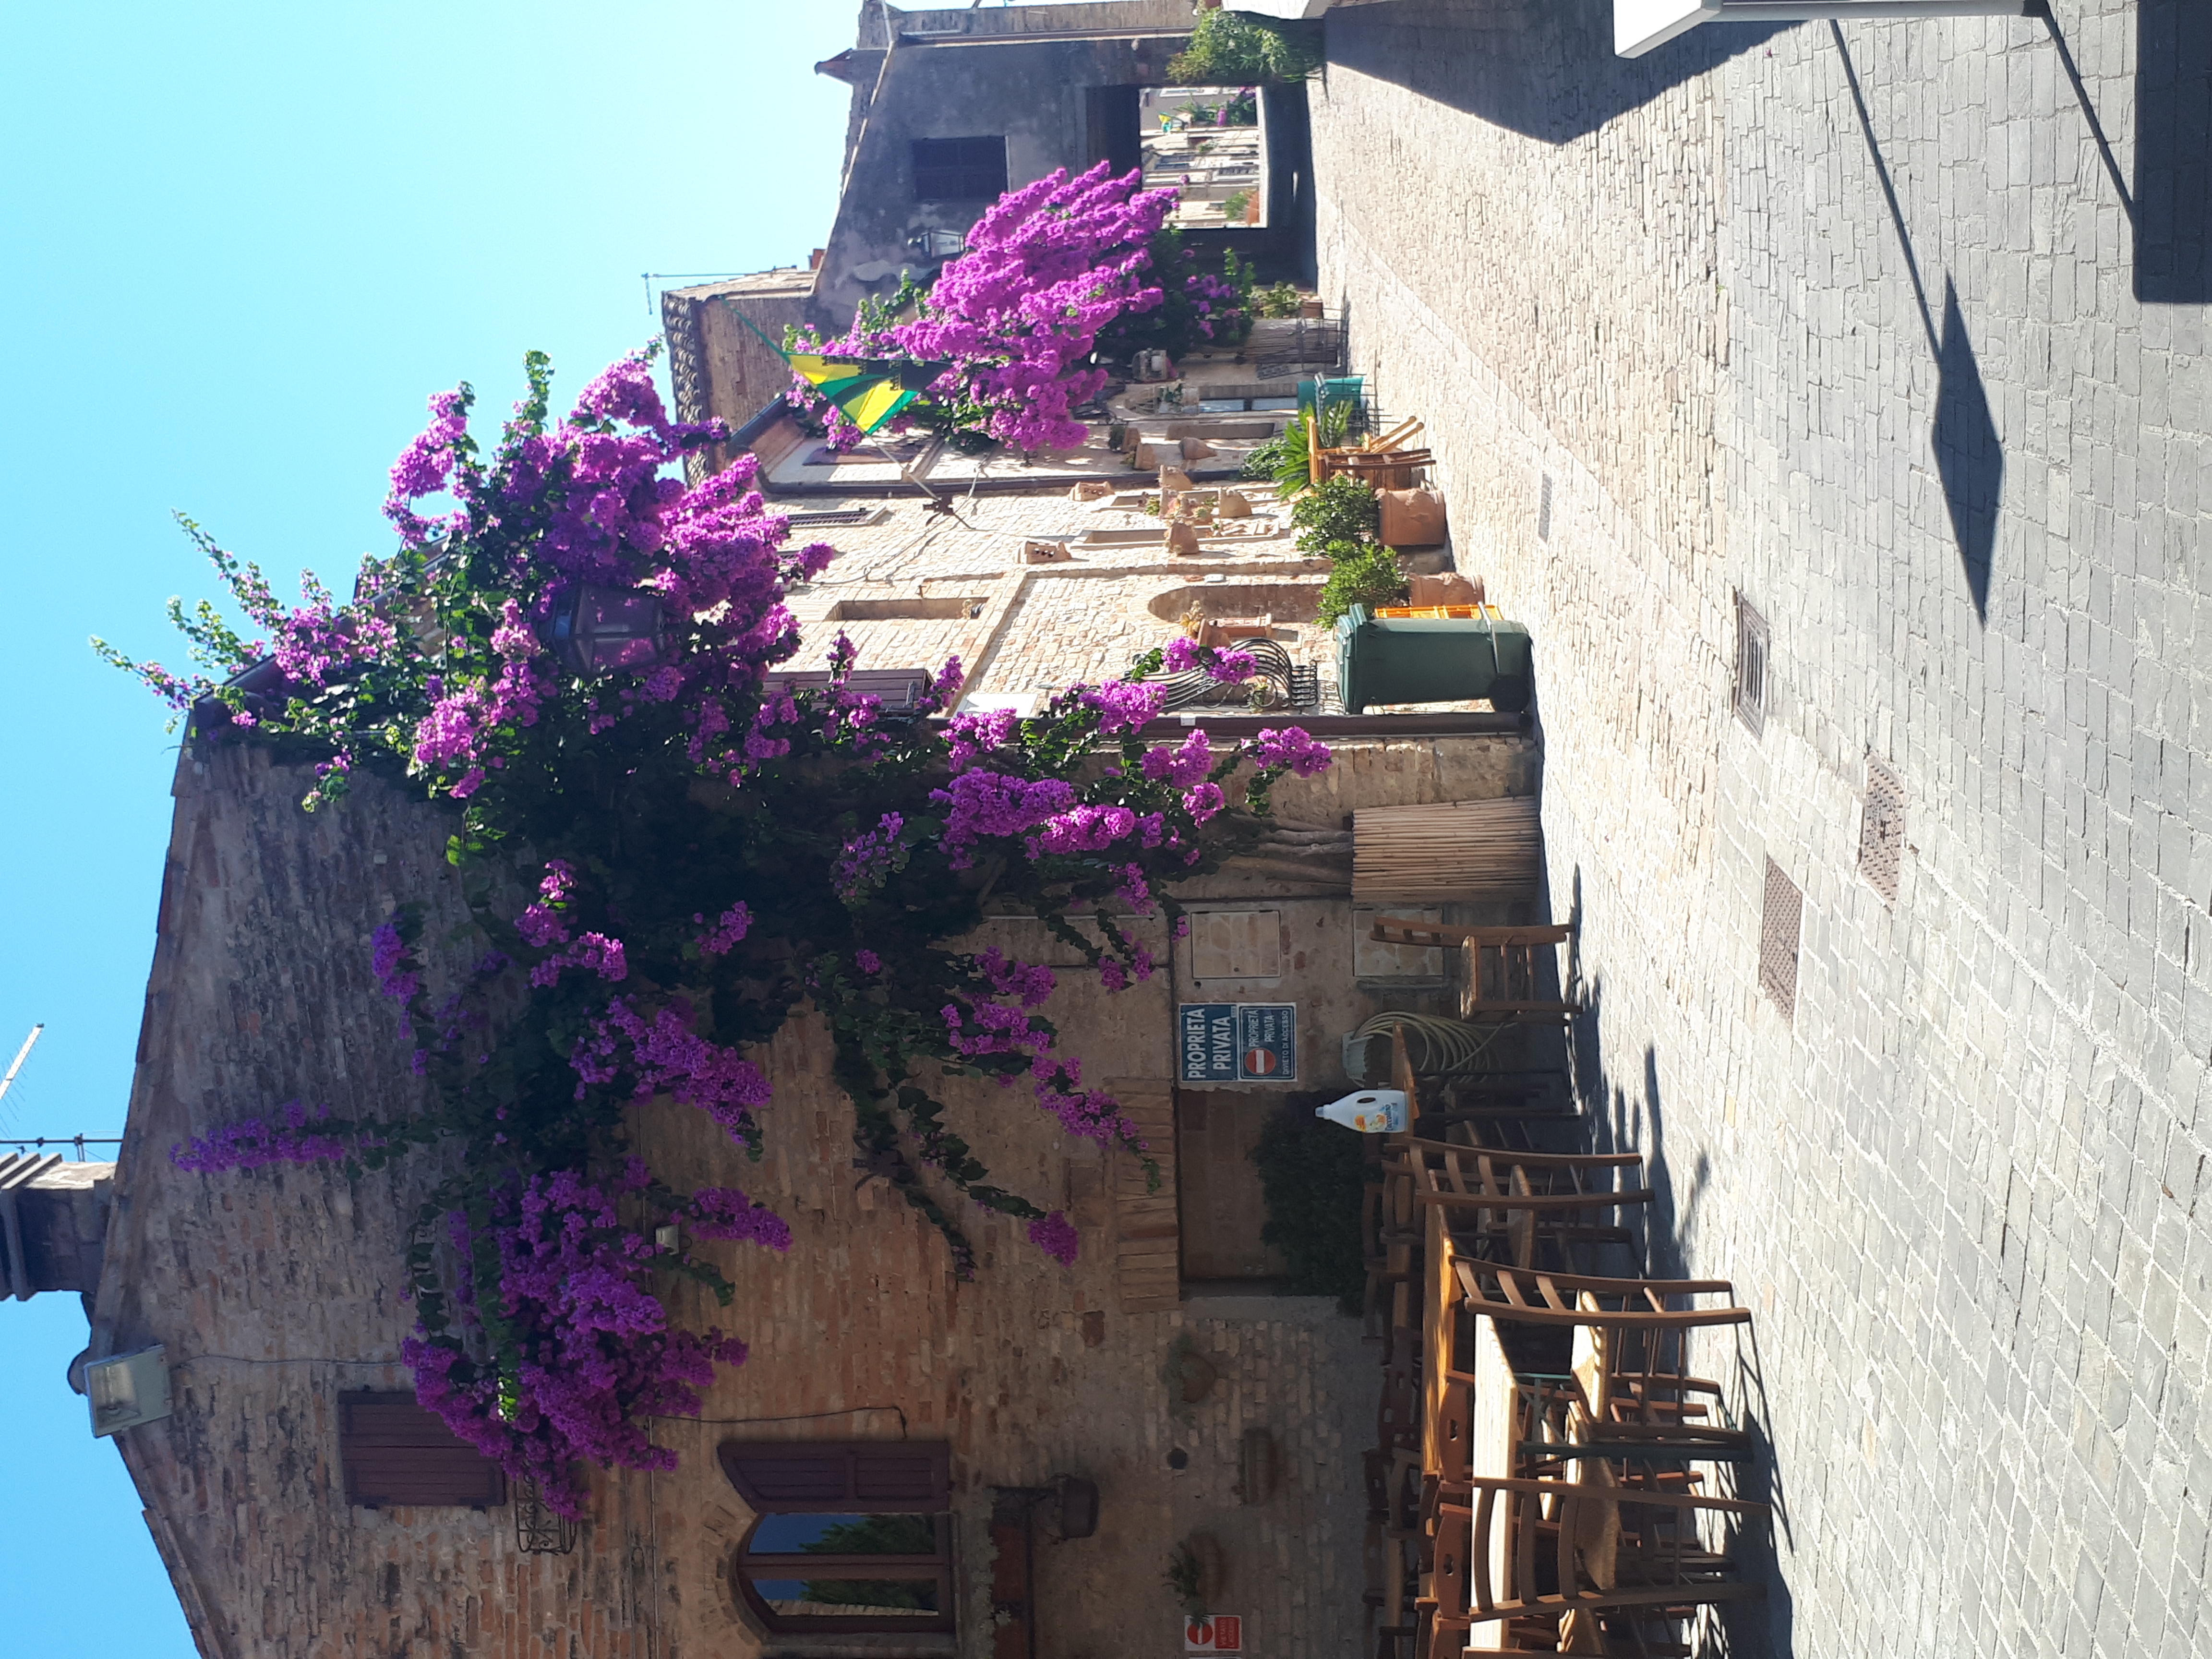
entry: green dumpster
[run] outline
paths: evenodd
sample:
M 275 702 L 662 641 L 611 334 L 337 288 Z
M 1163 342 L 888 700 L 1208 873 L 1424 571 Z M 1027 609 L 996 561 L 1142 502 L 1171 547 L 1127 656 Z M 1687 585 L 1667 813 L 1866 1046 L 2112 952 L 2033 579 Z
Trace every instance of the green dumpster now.
M 1338 680 L 1346 712 L 1357 714 L 1370 705 L 1486 699 L 1500 712 L 1518 712 L 1528 708 L 1533 691 L 1530 635 L 1521 624 L 1471 617 L 1377 617 L 1356 604 L 1337 623 Z

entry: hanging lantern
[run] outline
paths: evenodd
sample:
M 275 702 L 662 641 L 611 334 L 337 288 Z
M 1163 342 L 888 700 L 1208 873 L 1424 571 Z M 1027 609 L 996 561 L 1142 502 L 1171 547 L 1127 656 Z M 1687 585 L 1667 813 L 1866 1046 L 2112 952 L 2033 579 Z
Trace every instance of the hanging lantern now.
M 965 232 L 932 228 L 912 238 L 908 244 L 910 250 L 922 258 L 932 259 L 947 259 L 966 252 Z
M 591 677 L 620 670 L 638 670 L 652 666 L 660 659 L 662 605 L 659 596 L 648 591 L 579 583 L 565 595 L 550 619 L 549 644 L 564 665 L 579 676 Z

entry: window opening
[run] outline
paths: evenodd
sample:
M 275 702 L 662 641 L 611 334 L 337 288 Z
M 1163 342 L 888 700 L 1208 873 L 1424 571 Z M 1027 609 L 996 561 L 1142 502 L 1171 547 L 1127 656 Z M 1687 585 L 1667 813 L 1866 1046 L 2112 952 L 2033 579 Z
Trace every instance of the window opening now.
M 738 1588 L 765 1626 L 779 1632 L 951 1632 L 954 1627 L 948 1448 L 933 1443 L 732 1443 L 720 1448 L 720 1461 L 733 1486 L 759 1516 L 736 1558 Z
M 916 201 L 990 201 L 1006 193 L 1008 178 L 1006 141 L 1001 136 L 913 140 L 914 194 Z

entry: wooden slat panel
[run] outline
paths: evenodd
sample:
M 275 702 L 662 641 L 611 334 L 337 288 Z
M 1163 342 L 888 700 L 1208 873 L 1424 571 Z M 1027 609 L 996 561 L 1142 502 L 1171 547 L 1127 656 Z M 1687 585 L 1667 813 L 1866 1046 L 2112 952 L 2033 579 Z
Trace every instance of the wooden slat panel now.
M 729 1441 L 718 1447 L 718 1457 L 727 1477 L 750 1506 L 759 1511 L 849 1510 L 870 1513 L 933 1513 L 944 1510 L 949 1503 L 949 1446 L 939 1443 L 749 1442 Z
M 1366 810 L 1355 814 L 1353 894 L 1356 902 L 1435 902 L 1534 897 L 1539 882 L 1541 846 L 1538 801 L 1532 796 Z
M 1117 1299 L 1122 1312 L 1155 1311 L 1176 1308 L 1180 1303 L 1180 1234 L 1173 1096 L 1166 1085 L 1157 1080 L 1109 1080 L 1103 1086 L 1115 1096 L 1146 1140 L 1159 1170 L 1160 1185 L 1149 1188 L 1141 1163 L 1126 1156 L 1116 1160 L 1114 1168 Z
M 339 1395 L 340 1457 L 348 1503 L 369 1509 L 403 1505 L 484 1508 L 506 1502 L 504 1476 L 499 1468 L 453 1433 L 444 1422 L 404 1392 L 366 1391 Z

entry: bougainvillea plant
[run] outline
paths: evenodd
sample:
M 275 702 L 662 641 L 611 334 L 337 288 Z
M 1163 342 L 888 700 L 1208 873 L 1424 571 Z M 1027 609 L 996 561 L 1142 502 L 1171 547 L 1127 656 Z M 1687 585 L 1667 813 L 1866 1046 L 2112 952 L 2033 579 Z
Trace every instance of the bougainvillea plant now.
M 636 1154 L 629 1109 L 656 1097 L 697 1109 L 756 1158 L 774 1086 L 748 1052 L 804 1012 L 823 1022 L 855 1110 L 855 1164 L 889 1181 L 942 1231 L 957 1273 L 973 1270 L 960 1214 L 967 1205 L 1021 1219 L 1042 1251 L 1072 1261 L 1079 1240 L 1067 1218 L 1000 1187 L 945 1116 L 941 1079 L 961 1075 L 1018 1086 L 1068 1132 L 1143 1158 L 1143 1139 L 1037 1012 L 1056 986 L 1052 969 L 957 944 L 992 910 L 1032 913 L 1083 954 L 1109 993 L 1153 971 L 1146 946 L 1115 917 L 1176 912 L 1168 884 L 1209 868 L 1254 825 L 1277 778 L 1326 766 L 1328 750 L 1295 727 L 1218 750 L 1196 729 L 1169 745 L 1143 737 L 1162 700 L 1155 653 L 1119 682 L 1069 687 L 1037 715 L 947 714 L 963 678 L 957 661 L 928 677 L 919 712 L 893 713 L 856 687 L 850 646 L 838 641 L 827 683 L 795 690 L 771 678 L 800 640 L 785 593 L 833 558 L 826 545 L 787 546 L 787 522 L 754 490 L 751 457 L 688 490 L 670 466 L 722 431 L 670 422 L 641 354 L 592 380 L 565 419 L 550 419 L 548 361 L 530 356 L 527 394 L 487 457 L 470 435 L 468 386 L 432 398 L 432 423 L 398 459 L 386 508 L 402 546 L 364 562 L 349 604 L 304 578 L 304 605 L 283 605 L 260 573 L 186 523 L 263 638 L 240 635 L 215 606 L 172 607 L 203 672 L 181 676 L 100 647 L 190 719 L 194 742 L 255 741 L 313 770 L 304 806 L 338 811 L 354 779 L 374 773 L 442 805 L 472 927 L 431 937 L 420 904 L 374 919 L 374 975 L 396 1005 L 428 1106 L 383 1119 L 346 1118 L 297 1102 L 178 1148 L 181 1166 L 210 1173 L 325 1160 L 368 1170 L 435 1147 L 451 1170 L 416 1215 L 407 1268 L 418 1325 L 405 1350 L 424 1405 L 568 1515 L 583 1504 L 579 1462 L 665 1468 L 649 1419 L 696 1412 L 716 1366 L 744 1357 L 734 1337 L 678 1328 L 665 1297 L 683 1279 L 732 1299 L 706 1240 L 788 1248 L 786 1224 L 735 1188 L 681 1189 Z M 649 660 L 586 675 L 550 647 L 561 616 L 607 600 L 658 599 L 662 627 Z M 1208 671 L 1231 679 L 1251 672 L 1237 653 L 1205 653 Z
M 1072 179 L 1062 168 L 1003 197 L 967 232 L 965 252 L 946 264 L 927 291 L 904 284 L 890 302 L 864 303 L 846 335 L 826 342 L 805 328 L 793 332 L 796 349 L 954 365 L 931 386 L 926 406 L 900 418 L 982 434 L 1021 451 L 1080 446 L 1086 431 L 1072 412 L 1105 388 L 1109 371 L 1094 358 L 1158 343 L 1177 356 L 1200 340 L 1234 343 L 1249 330 L 1249 270 L 1229 256 L 1224 276 L 1190 270 L 1178 234 L 1163 228 L 1176 199 L 1173 190 L 1143 190 L 1136 170 L 1116 178 L 1105 161 Z M 832 444 L 856 443 L 860 433 L 834 409 L 822 410 Z M 795 407 L 812 412 L 822 401 L 806 381 L 796 380 L 789 398 Z M 1137 329 L 1134 321 L 1157 313 L 1160 325 Z

